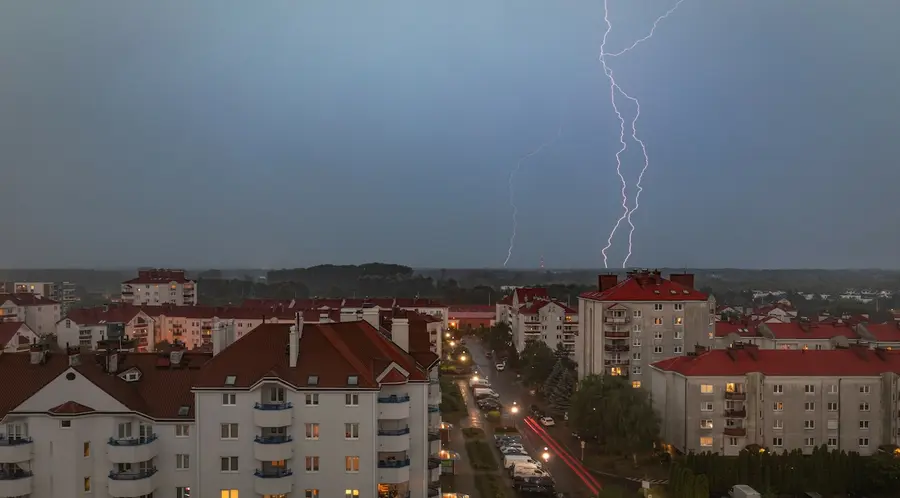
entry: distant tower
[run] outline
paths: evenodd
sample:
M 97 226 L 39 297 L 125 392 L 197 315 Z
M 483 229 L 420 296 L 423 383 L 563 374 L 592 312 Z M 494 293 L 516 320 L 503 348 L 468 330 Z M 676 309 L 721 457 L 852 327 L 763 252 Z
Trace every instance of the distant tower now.
M 540 262 L 540 269 L 542 270 L 545 268 L 544 259 L 543 255 L 541 255 Z

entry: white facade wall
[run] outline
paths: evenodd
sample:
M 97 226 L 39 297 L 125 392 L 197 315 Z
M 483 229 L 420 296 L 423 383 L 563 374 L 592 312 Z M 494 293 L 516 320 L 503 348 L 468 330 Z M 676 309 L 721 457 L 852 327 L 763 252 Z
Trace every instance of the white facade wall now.
M 56 328 L 56 324 L 60 318 L 61 311 L 58 303 L 29 306 L 20 306 L 11 301 L 7 301 L 4 303 L 0 303 L 0 320 L 24 321 L 32 330 L 37 336 L 44 336 L 55 332 Z
M 198 291 L 196 282 L 181 283 L 173 281 L 168 283 L 154 283 L 140 284 L 136 283 L 130 284 L 126 283 L 122 284 L 121 298 L 122 302 L 140 306 L 156 306 L 168 304 L 183 306 L 197 305 Z

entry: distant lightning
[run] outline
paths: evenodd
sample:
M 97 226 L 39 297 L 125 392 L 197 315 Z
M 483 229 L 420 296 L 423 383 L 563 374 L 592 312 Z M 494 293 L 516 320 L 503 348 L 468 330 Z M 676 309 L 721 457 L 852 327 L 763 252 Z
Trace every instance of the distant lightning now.
M 647 153 L 645 143 L 638 137 L 637 122 L 640 116 L 640 102 L 634 97 L 622 90 L 615 80 L 613 71 L 607 64 L 606 57 L 614 58 L 629 52 L 645 41 L 650 39 L 661 22 L 675 12 L 684 0 L 679 0 L 664 14 L 655 20 L 649 33 L 621 51 L 615 52 L 606 52 L 606 43 L 612 27 L 609 17 L 608 0 L 604 0 L 604 21 L 607 27 L 601 43 L 599 60 L 610 83 L 610 95 L 611 103 L 620 123 L 620 140 L 621 147 L 616 154 L 616 172 L 621 184 L 622 203 L 623 213 L 617 220 L 608 237 L 607 244 L 601 251 L 603 257 L 604 267 L 608 268 L 608 260 L 607 251 L 611 248 L 615 234 L 623 221 L 626 221 L 630 228 L 628 236 L 628 251 L 622 266 L 625 267 L 632 254 L 635 226 L 632 221 L 632 215 L 639 207 L 640 194 L 643 190 L 642 185 L 643 178 L 649 166 L 649 157 Z M 633 208 L 628 208 L 627 183 L 622 172 L 621 154 L 627 150 L 627 143 L 625 139 L 625 120 L 617 105 L 616 98 L 617 93 L 635 104 L 636 111 L 631 123 L 631 138 L 640 146 L 644 159 L 644 163 L 635 185 L 636 189 Z
M 508 254 L 503 264 L 504 269 L 506 267 L 513 253 L 515 241 L 517 233 L 517 219 L 518 211 L 515 199 L 515 185 L 514 181 L 516 176 L 521 169 L 522 165 L 527 159 L 536 155 L 559 139 L 562 134 L 562 124 L 560 124 L 556 134 L 549 140 L 543 143 L 533 151 L 521 157 L 517 162 L 515 167 L 510 173 L 508 180 L 509 203 L 512 210 L 512 230 L 509 242 Z

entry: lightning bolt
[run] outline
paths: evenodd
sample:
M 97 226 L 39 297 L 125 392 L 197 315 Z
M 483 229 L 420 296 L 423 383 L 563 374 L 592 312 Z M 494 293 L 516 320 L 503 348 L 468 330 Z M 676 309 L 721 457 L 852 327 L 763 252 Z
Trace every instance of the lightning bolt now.
M 509 242 L 508 254 L 503 264 L 504 269 L 506 267 L 513 253 L 515 241 L 517 233 L 517 219 L 518 211 L 515 199 L 515 186 L 514 181 L 516 176 L 521 169 L 523 162 L 539 153 L 544 149 L 548 147 L 558 140 L 562 134 L 562 124 L 559 125 L 556 135 L 549 140 L 543 143 L 534 150 L 520 158 L 517 162 L 515 167 L 510 173 L 508 180 L 509 203 L 512 210 L 512 230 Z
M 632 221 L 632 215 L 639 207 L 639 200 L 643 189 L 642 184 L 643 178 L 649 166 L 649 158 L 645 144 L 638 136 L 637 125 L 641 110 L 639 100 L 625 92 L 617 83 L 614 77 L 614 73 L 607 63 L 607 57 L 614 58 L 629 52 L 652 37 L 659 24 L 677 10 L 680 5 L 684 0 L 678 0 L 673 7 L 655 20 L 649 33 L 624 49 L 617 52 L 606 52 L 606 45 L 612 26 L 609 17 L 608 0 L 604 0 L 604 21 L 607 27 L 601 43 L 599 60 L 610 83 L 610 97 L 611 103 L 620 123 L 620 140 L 621 147 L 616 154 L 616 172 L 621 184 L 622 205 L 623 213 L 616 221 L 607 239 L 607 244 L 601 251 L 603 257 L 604 267 L 608 268 L 608 260 L 607 251 L 611 248 L 615 234 L 624 220 L 629 225 L 628 244 L 628 251 L 622 265 L 624 269 L 633 252 L 633 234 L 635 230 L 635 226 Z M 629 209 L 628 204 L 627 183 L 622 172 L 621 154 L 627 150 L 627 143 L 625 139 L 625 120 L 617 105 L 616 98 L 617 94 L 634 103 L 636 110 L 635 115 L 631 122 L 631 138 L 640 146 L 644 159 L 644 163 L 635 185 L 636 189 L 633 208 Z

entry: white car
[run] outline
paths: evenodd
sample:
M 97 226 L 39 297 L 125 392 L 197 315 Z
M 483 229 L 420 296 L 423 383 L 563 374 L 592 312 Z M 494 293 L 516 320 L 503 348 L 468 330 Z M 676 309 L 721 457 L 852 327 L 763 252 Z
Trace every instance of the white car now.
M 506 364 L 504 363 L 499 363 L 495 365 L 497 371 L 500 372 L 504 371 L 505 369 Z
M 548 427 L 555 426 L 555 422 L 552 417 L 543 417 L 540 419 L 540 423 L 544 426 Z

